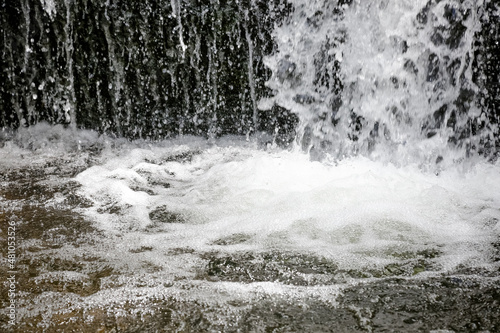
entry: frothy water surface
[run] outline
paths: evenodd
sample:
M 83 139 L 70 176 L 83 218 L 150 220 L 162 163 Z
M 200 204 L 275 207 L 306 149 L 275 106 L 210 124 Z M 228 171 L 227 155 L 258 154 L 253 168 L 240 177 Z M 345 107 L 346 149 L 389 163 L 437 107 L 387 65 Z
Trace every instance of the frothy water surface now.
M 307 155 L 300 152 L 258 150 L 235 142 L 228 146 L 198 147 L 199 143 L 126 151 L 100 165 L 89 168 L 75 178 L 83 185 L 81 192 L 95 204 L 88 212 L 105 229 L 125 233 L 126 244 L 130 249 L 151 245 L 160 252 L 180 248 L 189 248 L 199 252 L 212 251 L 232 252 L 245 251 L 291 251 L 323 257 L 334 261 L 343 269 L 377 269 L 396 261 L 399 253 L 429 251 L 439 253 L 433 260 L 433 271 L 449 270 L 461 266 L 489 265 L 490 245 L 498 235 L 500 175 L 496 166 L 481 163 L 466 173 L 450 169 L 439 175 L 424 173 L 414 166 L 400 168 L 371 161 L 361 157 L 344 160 L 333 166 L 310 161 Z
M 409 330 L 449 328 L 450 315 L 443 315 L 440 303 L 452 302 L 457 310 L 490 300 L 498 283 L 498 240 L 500 236 L 500 170 L 498 164 L 477 163 L 466 168 L 462 165 L 435 173 L 421 170 L 417 165 L 398 167 L 357 156 L 331 164 L 312 161 L 301 149 L 285 151 L 271 147 L 264 148 L 240 138 L 226 138 L 211 142 L 194 137 L 155 143 L 122 141 L 97 137 L 85 132 L 67 138 L 65 130 L 48 129 L 64 140 L 40 145 L 35 151 L 19 148 L 25 138 L 14 144 L 10 141 L 2 148 L 4 177 L 1 200 L 8 203 L 5 216 L 16 219 L 23 236 L 20 269 L 24 275 L 18 310 L 27 332 L 30 324 L 38 327 L 104 327 L 106 320 L 116 323 L 123 331 L 164 329 L 168 331 L 262 331 L 274 322 L 293 331 L 310 330 L 365 331 L 385 327 Z M 419 318 L 417 326 L 390 323 L 391 318 Z M 24 172 L 31 174 L 31 186 L 16 177 Z M 495 318 L 494 306 L 483 318 Z M 416 312 L 408 312 L 407 304 L 413 304 Z M 390 307 L 401 307 L 395 316 Z M 16 198 L 17 189 L 25 193 Z M 43 137 L 51 137 L 44 128 Z M 468 316 L 456 320 L 468 321 Z M 74 318 L 65 324 L 64 318 Z

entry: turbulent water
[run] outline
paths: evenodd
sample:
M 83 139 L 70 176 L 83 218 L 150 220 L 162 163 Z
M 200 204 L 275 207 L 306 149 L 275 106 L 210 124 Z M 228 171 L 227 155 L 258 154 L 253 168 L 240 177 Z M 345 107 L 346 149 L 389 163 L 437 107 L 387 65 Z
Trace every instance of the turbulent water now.
M 497 88 L 479 81 L 481 45 L 478 39 L 488 21 L 498 19 L 500 10 L 485 12 L 488 1 L 293 1 L 289 4 L 294 10 L 278 9 L 288 15 L 267 32 L 277 47 L 262 60 L 272 73 L 265 82 L 271 93 L 259 97 L 249 89 L 246 96 L 253 121 L 243 126 L 247 136 L 183 136 L 162 140 L 132 140 L 92 131 L 42 123 L 13 131 L 3 130 L 0 152 L 1 239 L 3 262 L 7 263 L 7 223 L 16 223 L 16 326 L 9 324 L 8 289 L 3 285 L 0 323 L 5 329 L 26 332 L 52 331 L 199 332 L 493 332 L 500 331 L 500 167 L 498 159 L 498 111 L 489 92 Z M 248 126 L 265 120 L 264 111 L 279 107 L 298 116 L 295 139 L 286 141 L 279 133 L 291 134 L 293 121 L 274 120 L 269 134 L 253 135 Z M 189 57 L 189 25 L 176 24 L 175 39 Z M 54 1 L 41 1 L 47 15 L 55 15 Z M 238 37 L 248 42 L 246 52 L 251 59 L 251 37 Z M 254 82 L 252 66 L 248 66 L 247 82 Z M 3 280 L 10 270 L 5 263 L 0 271 Z M 175 8 L 184 2 L 171 1 L 170 7 Z M 493 74 L 483 72 L 484 81 Z
M 296 9 L 288 22 L 274 32 L 280 51 L 266 62 L 273 70 L 273 76 L 267 84 L 277 92 L 270 100 L 262 100 L 262 104 L 274 102 L 298 113 L 302 123 L 299 135 L 305 148 L 328 153 L 336 158 L 358 154 L 367 155 L 401 164 L 418 161 L 425 163 L 455 160 L 479 152 L 488 155 L 498 133 L 497 122 L 490 123 L 498 114 L 498 110 L 482 107 L 479 99 L 480 89 L 477 84 L 477 69 L 473 64 L 477 55 L 477 35 L 481 30 L 480 18 L 484 10 L 482 2 L 430 1 L 358 1 L 338 3 L 320 0 L 306 3 L 299 1 L 293 2 Z
M 348 332 L 392 329 L 410 331 L 441 329 L 467 332 L 471 326 L 495 331 L 498 326 L 500 207 L 500 169 L 498 164 L 479 163 L 442 170 L 440 174 L 422 171 L 417 165 L 397 166 L 358 156 L 332 164 L 311 161 L 301 149 L 286 151 L 269 146 L 265 149 L 238 137 L 209 142 L 196 137 L 153 143 L 100 138 L 94 133 L 73 133 L 61 128 L 39 126 L 18 135 L 18 145 L 8 141 L 2 149 L 2 199 L 4 220 L 16 221 L 21 246 L 18 251 L 18 312 L 21 331 L 65 329 L 139 331 L 158 330 L 188 332 L 214 331 L 236 332 L 287 331 Z M 30 142 L 37 149 L 23 149 L 18 146 Z

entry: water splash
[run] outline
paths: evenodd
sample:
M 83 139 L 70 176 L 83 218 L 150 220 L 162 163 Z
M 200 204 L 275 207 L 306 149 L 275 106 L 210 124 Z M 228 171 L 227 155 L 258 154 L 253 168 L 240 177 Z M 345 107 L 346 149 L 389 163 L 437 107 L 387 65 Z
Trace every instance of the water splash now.
M 298 140 L 302 147 L 322 159 L 326 154 L 335 159 L 360 154 L 400 164 L 417 161 L 423 164 L 447 164 L 483 152 L 484 138 L 494 136 L 485 124 L 488 118 L 478 101 L 480 90 L 474 79 L 476 69 L 473 65 L 476 53 L 475 37 L 481 30 L 482 1 L 350 1 L 308 1 L 292 0 L 295 10 L 286 23 L 275 30 L 274 35 L 279 51 L 265 61 L 274 73 L 268 84 L 276 95 L 263 103 L 274 102 L 297 113 L 301 121 Z

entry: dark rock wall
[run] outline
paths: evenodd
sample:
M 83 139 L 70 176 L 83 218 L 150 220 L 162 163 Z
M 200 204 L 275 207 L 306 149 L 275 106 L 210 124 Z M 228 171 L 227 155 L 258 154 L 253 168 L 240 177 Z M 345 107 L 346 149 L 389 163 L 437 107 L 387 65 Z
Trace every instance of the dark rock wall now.
M 500 1 L 496 0 L 486 0 L 482 10 L 481 20 L 482 28 L 480 33 L 476 37 L 476 51 L 474 64 L 474 75 L 473 79 L 481 89 L 479 96 L 479 103 L 482 108 L 482 118 L 472 128 L 474 132 L 482 130 L 486 127 L 490 130 L 490 134 L 484 138 L 480 149 L 485 155 L 495 151 L 500 152 L 500 57 Z
M 269 94 L 264 85 L 270 74 L 263 64 L 263 56 L 272 53 L 274 45 L 271 35 L 273 27 L 291 8 L 280 0 L 272 2 L 257 0 L 230 1 L 204 0 L 107 0 L 0 0 L 0 50 L 1 82 L 0 127 L 28 126 L 41 121 L 97 130 L 131 138 L 163 138 L 181 134 L 216 136 L 226 134 L 245 134 L 254 132 L 256 128 L 274 132 L 278 123 L 295 122 L 284 110 L 258 111 L 255 105 L 258 99 Z M 280 133 L 290 132 L 281 125 Z

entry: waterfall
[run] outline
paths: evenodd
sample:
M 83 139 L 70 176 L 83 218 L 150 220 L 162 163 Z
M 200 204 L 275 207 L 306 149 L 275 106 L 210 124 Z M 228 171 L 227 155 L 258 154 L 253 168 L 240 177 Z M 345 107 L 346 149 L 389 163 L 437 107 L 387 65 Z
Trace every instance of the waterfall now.
M 271 93 L 265 84 L 270 75 L 269 69 L 264 66 L 263 57 L 272 53 L 274 49 L 271 31 L 284 18 L 288 7 L 260 1 L 227 2 L 214 0 L 164 1 L 132 1 L 128 2 L 87 0 L 3 0 L 1 8 L 2 50 L 1 56 L 2 76 L 1 128 L 14 128 L 30 126 L 44 120 L 49 123 L 94 130 L 127 138 L 162 139 L 186 134 L 213 137 L 229 134 L 247 135 L 269 130 L 273 132 L 276 127 L 257 121 L 262 117 L 272 122 L 283 115 L 283 110 L 274 110 L 275 115 L 263 115 L 267 111 L 257 110 L 257 100 Z
M 367 2 L 350 0 L 292 0 L 223 2 L 218 0 L 154 1 L 38 0 L 4 1 L 2 8 L 2 94 L 0 126 L 7 129 L 28 126 L 41 121 L 88 129 L 129 138 L 162 139 L 188 134 L 213 137 L 229 134 L 246 135 L 268 133 L 274 142 L 286 146 L 294 140 L 315 159 L 339 160 L 346 156 L 363 155 L 398 163 L 420 161 L 424 164 L 445 164 L 480 155 L 495 159 L 498 152 L 499 87 L 497 61 L 498 57 L 498 7 L 493 1 L 425 0 L 411 1 L 380 0 Z
M 498 130 L 497 123 L 498 105 L 493 109 L 485 109 L 478 98 L 482 91 L 477 78 L 478 66 L 476 58 L 481 54 L 476 41 L 482 30 L 481 17 L 485 15 L 485 4 L 481 1 L 338 1 L 298 1 L 292 1 L 295 10 L 285 23 L 273 32 L 279 50 L 265 60 L 274 73 L 268 84 L 276 94 L 264 103 L 276 103 L 298 114 L 301 122 L 298 140 L 304 148 L 321 157 L 326 154 L 335 159 L 359 154 L 386 159 L 395 163 L 420 161 L 441 163 L 446 155 L 449 160 L 459 160 L 477 153 L 487 155 L 493 152 L 484 150 L 484 143 L 488 140 L 490 145 L 498 144 Z
M 2 300 L 0 307 L 0 331 L 105 332 L 498 332 L 500 327 L 500 43 L 500 4 L 495 0 L 0 0 L 0 225 Z

